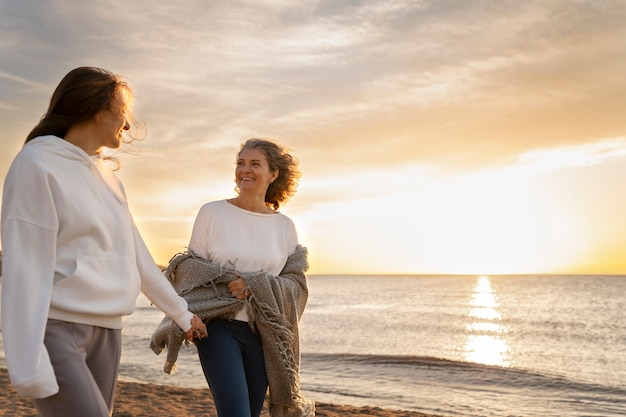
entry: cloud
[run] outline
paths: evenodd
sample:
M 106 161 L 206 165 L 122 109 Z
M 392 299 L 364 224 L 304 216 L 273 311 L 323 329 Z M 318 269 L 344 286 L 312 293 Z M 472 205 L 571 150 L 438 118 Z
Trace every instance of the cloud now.
M 140 2 L 49 2 L 38 8 L 27 2 L 3 3 L 3 56 L 12 56 L 0 71 L 36 85 L 50 87 L 73 65 L 92 64 L 106 66 L 127 76 L 137 92 L 139 112 L 147 119 L 153 144 L 176 142 L 182 153 L 199 143 L 237 141 L 253 134 L 279 136 L 320 162 L 320 169 L 342 168 L 343 154 L 356 153 L 369 163 L 382 164 L 398 160 L 465 166 L 502 162 L 534 147 L 586 142 L 620 134 L 624 127 L 620 98 L 626 93 L 624 44 L 626 8 L 617 3 L 577 2 L 405 2 L 319 2 L 305 5 L 279 1 L 212 3 L 195 1 L 158 3 Z M 42 72 L 43 61 L 53 70 Z
M 626 130 L 626 53 L 626 6 L 621 2 L 573 1 L 391 1 L 325 0 L 305 3 L 280 0 L 212 2 L 202 1 L 80 1 L 0 1 L 0 122 L 4 128 L 0 133 L 0 172 L 4 172 L 28 131 L 43 113 L 55 85 L 68 70 L 81 65 L 102 66 L 126 77 L 136 93 L 136 110 L 147 126 L 147 139 L 134 145 L 140 156 L 119 154 L 124 166 L 120 172 L 137 210 L 149 219 L 167 218 L 166 202 L 174 201 L 187 217 L 203 200 L 232 194 L 233 158 L 240 142 L 249 137 L 272 137 L 290 146 L 303 165 L 302 193 L 289 205 L 300 212 L 317 206 L 314 200 L 331 202 L 379 196 L 386 184 L 395 183 L 410 188 L 416 181 L 525 164 L 550 164 L 568 160 L 572 148 L 587 153 L 622 152 L 606 144 L 607 138 L 623 138 Z

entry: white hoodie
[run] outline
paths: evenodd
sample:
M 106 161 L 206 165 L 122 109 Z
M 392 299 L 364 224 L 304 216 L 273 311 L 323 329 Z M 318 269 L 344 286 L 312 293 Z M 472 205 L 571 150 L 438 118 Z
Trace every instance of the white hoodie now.
M 56 379 L 43 339 L 48 318 L 115 329 L 122 328 L 122 316 L 132 314 L 140 290 L 184 330 L 189 330 L 192 316 L 184 299 L 178 296 L 155 263 L 137 229 L 128 208 L 122 184 L 100 159 L 91 157 L 79 147 L 55 136 L 42 136 L 29 141 L 15 158 L 5 179 L 0 223 L 3 255 L 1 312 L 4 347 L 11 381 L 18 393 L 29 398 L 44 398 L 59 392 Z

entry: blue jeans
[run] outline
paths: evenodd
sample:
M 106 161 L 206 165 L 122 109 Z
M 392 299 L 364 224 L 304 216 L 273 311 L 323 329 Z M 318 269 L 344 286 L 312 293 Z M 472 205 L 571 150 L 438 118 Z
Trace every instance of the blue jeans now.
M 213 319 L 207 323 L 208 338 L 198 339 L 196 344 L 203 371 L 210 388 L 217 411 L 218 416 L 229 417 L 259 417 L 262 409 L 268 385 L 265 369 L 262 345 L 259 334 L 252 331 L 247 322 L 232 320 Z

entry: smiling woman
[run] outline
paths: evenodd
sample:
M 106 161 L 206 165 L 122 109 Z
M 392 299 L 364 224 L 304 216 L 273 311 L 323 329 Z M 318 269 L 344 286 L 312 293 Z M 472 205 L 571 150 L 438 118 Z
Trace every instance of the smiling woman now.
M 14 159 L 4 181 L 0 225 L 2 248 L 7 259 L 2 268 L 1 310 L 3 347 L 12 384 L 20 395 L 30 398 L 41 416 L 66 415 L 111 416 L 120 361 L 122 317 L 132 313 L 140 290 L 177 324 L 189 341 L 197 332 L 198 337 L 205 335 L 206 328 L 200 319 L 188 310 L 186 301 L 177 294 L 154 262 L 132 218 L 122 183 L 104 161 L 101 148 L 118 148 L 129 129 L 127 106 L 131 90 L 120 77 L 106 70 L 92 67 L 79 67 L 69 72 L 55 89 L 45 115 L 27 137 L 24 146 Z

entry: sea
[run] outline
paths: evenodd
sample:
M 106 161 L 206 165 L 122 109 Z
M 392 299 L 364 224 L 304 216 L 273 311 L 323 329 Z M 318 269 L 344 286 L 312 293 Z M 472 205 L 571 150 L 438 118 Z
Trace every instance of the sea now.
M 450 417 L 525 417 L 548 416 L 609 417 L 626 415 L 626 276 L 470 275 L 439 276 L 377 275 L 311 275 L 309 279 L 309 299 L 301 324 L 301 384 L 304 395 L 319 402 L 368 406 L 435 414 Z M 164 316 L 143 296 L 139 296 L 135 313 L 124 319 L 123 346 L 120 379 L 197 388 L 208 388 L 193 345 L 181 348 L 176 374 L 169 375 L 162 372 L 166 354 L 157 355 L 149 349 L 150 335 Z

